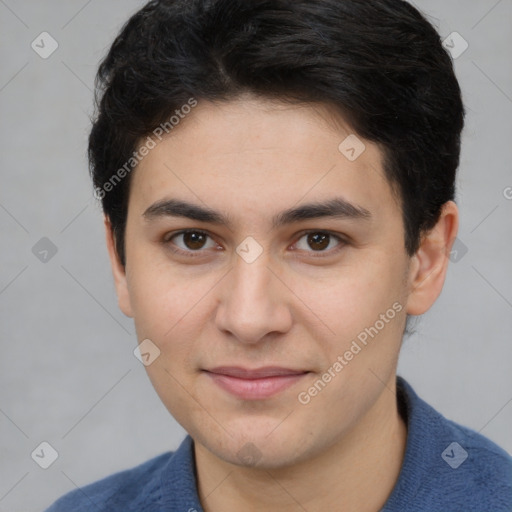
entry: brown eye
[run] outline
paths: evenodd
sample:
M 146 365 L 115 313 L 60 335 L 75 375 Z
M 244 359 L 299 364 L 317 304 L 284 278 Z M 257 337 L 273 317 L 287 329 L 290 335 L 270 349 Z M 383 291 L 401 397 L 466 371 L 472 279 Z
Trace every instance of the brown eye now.
M 307 244 L 315 250 L 323 250 L 327 248 L 329 244 L 330 239 L 330 235 L 321 233 L 315 233 L 307 235 Z
M 330 249 L 336 249 L 343 245 L 343 240 L 339 237 L 328 232 L 313 231 L 304 234 L 299 240 L 296 245 L 299 250 L 303 250 L 307 252 L 331 252 Z M 337 244 L 332 244 L 333 240 L 337 241 Z M 300 242 L 305 239 L 305 244 Z
M 187 232 L 183 234 L 183 241 L 186 247 L 190 249 L 195 250 L 201 249 L 204 245 L 207 237 L 204 233 L 194 232 Z
M 195 230 L 189 230 L 177 233 L 172 236 L 167 238 L 166 243 L 176 246 L 175 252 L 184 253 L 204 252 L 203 249 L 211 248 L 216 246 L 216 245 L 208 234 L 204 232 Z M 208 247 L 206 244 L 209 238 L 212 244 Z M 181 240 L 181 243 L 177 243 Z

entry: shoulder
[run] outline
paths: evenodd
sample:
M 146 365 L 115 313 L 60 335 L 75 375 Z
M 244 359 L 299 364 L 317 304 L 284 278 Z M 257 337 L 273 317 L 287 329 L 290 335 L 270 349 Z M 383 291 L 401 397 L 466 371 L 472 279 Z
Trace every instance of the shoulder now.
M 503 449 L 482 434 L 448 419 L 417 396 L 413 390 L 404 380 L 400 378 L 401 398 L 408 416 L 408 438 L 405 458 L 398 490 L 401 498 L 416 510 L 480 512 L 484 510 L 496 512 L 512 512 L 512 457 Z M 407 490 L 414 489 L 413 495 Z
M 107 511 L 112 512 L 116 511 L 123 512 L 134 510 L 141 512 L 152 510 L 152 506 L 160 499 L 161 475 L 162 471 L 171 458 L 174 452 L 168 452 L 151 459 L 133 468 L 116 473 L 98 481 L 70 492 L 55 502 L 46 512 L 72 512 Z
M 468 510 L 512 511 L 512 457 L 504 450 L 492 441 L 478 432 L 456 423 L 441 416 L 444 421 L 444 439 L 446 446 L 441 454 L 441 458 L 445 463 L 445 470 L 442 475 L 442 479 L 447 481 L 453 494 L 458 495 L 468 501 Z

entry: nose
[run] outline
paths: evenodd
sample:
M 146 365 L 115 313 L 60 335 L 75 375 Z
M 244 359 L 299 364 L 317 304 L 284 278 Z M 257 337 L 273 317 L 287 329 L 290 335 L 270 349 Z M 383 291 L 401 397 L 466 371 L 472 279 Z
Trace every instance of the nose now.
M 285 333 L 291 328 L 292 320 L 292 314 L 290 308 L 290 301 L 293 294 L 283 282 L 279 275 L 279 271 L 271 269 L 271 262 L 264 251 L 255 261 L 249 263 L 242 258 L 236 255 L 232 269 L 222 281 L 222 287 L 220 291 L 219 305 L 216 312 L 216 324 L 218 329 L 231 335 L 240 342 L 246 344 L 256 344 L 272 333 Z

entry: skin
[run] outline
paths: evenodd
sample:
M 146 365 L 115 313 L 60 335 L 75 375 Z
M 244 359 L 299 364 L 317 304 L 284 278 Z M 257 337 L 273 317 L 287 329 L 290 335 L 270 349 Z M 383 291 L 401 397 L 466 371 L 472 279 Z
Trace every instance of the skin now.
M 352 131 L 339 117 L 334 123 L 329 109 L 321 105 L 287 105 L 246 96 L 218 105 L 203 101 L 143 159 L 132 176 L 126 232 L 126 268 L 119 263 L 109 222 L 105 220 L 107 241 L 120 307 L 125 314 L 134 318 L 138 340 L 151 339 L 161 354 L 146 370 L 164 405 L 194 439 L 199 496 L 206 512 L 257 511 L 377 511 L 383 506 L 398 478 L 406 446 L 407 428 L 397 410 L 395 389 L 396 367 L 407 313 L 418 316 L 428 310 L 441 292 L 448 264 L 447 256 L 458 229 L 458 212 L 454 202 L 446 203 L 435 229 L 424 235 L 418 252 L 410 258 L 406 253 L 400 204 L 383 174 L 381 148 L 364 139 L 365 151 L 352 163 L 337 148 Z M 202 369 L 231 364 L 248 368 L 279 366 L 310 371 L 297 384 L 265 400 L 242 400 L 219 388 Z M 320 218 L 300 221 L 274 229 L 270 219 L 279 212 L 308 202 L 325 202 L 337 196 L 370 212 L 371 218 Z M 397 302 L 403 309 L 306 404 L 298 402 L 298 394 L 309 389 L 350 347 L 353 340 Z M 173 197 L 228 214 L 232 224 L 228 227 L 180 217 L 143 215 L 151 205 Z M 248 264 L 235 250 L 250 235 L 263 250 L 256 260 Z M 310 241 L 304 229 L 345 237 L 344 243 L 331 236 L 323 246 Z M 210 235 L 198 243 L 174 234 L 183 229 L 198 229 Z M 171 248 L 181 249 L 197 257 L 175 254 Z M 237 452 L 252 454 L 252 460 L 242 458 Z

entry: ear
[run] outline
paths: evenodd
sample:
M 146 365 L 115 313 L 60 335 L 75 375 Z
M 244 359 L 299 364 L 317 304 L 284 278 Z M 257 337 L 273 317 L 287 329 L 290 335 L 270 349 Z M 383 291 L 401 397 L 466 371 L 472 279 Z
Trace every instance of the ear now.
M 109 255 L 114 281 L 118 298 L 118 303 L 121 310 L 127 317 L 133 317 L 126 275 L 126 270 L 120 260 L 116 249 L 114 235 L 111 223 L 107 216 L 105 216 L 104 221 L 107 248 Z
M 411 259 L 411 263 L 409 271 L 409 294 L 406 306 L 406 312 L 411 315 L 420 315 L 428 311 L 440 294 L 444 284 L 449 261 L 450 252 L 458 231 L 459 213 L 456 205 L 453 201 L 449 201 L 443 205 L 440 217 L 433 229 L 423 235 L 419 249 Z

